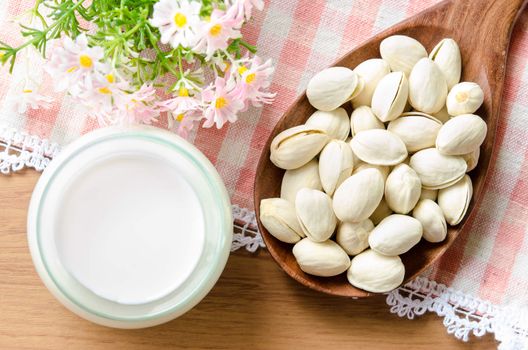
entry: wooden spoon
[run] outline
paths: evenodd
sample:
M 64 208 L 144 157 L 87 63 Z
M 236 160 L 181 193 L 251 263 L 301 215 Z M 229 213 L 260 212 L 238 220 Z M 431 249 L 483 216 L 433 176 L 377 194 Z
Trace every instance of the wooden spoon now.
M 466 224 L 475 213 L 474 209 L 482 198 L 486 176 L 492 155 L 503 90 L 507 56 L 512 27 L 528 0 L 447 0 L 377 35 L 339 60 L 333 65 L 353 68 L 363 61 L 372 58 L 379 57 L 379 43 L 389 35 L 400 34 L 411 36 L 421 42 L 429 52 L 441 39 L 448 37 L 453 38 L 459 44 L 462 56 L 463 68 L 461 81 L 474 81 L 482 87 L 485 97 L 484 103 L 477 113 L 487 121 L 488 133 L 481 150 L 480 158 L 477 168 L 470 173 L 474 188 L 474 196 L 465 219 L 458 226 L 449 228 L 447 237 L 443 242 L 434 244 L 423 241 L 401 257 L 406 267 L 405 281 L 415 278 L 441 256 L 463 230 L 467 228 Z M 293 126 L 303 124 L 314 110 L 303 93 L 278 122 L 264 148 L 257 168 L 254 197 L 258 226 L 270 253 L 277 263 L 293 278 L 304 285 L 316 290 L 330 294 L 352 297 L 365 297 L 372 294 L 348 284 L 345 274 L 329 278 L 322 278 L 306 274 L 300 270 L 292 253 L 292 245 L 280 242 L 268 233 L 261 223 L 259 217 L 259 207 L 261 199 L 280 196 L 281 181 L 284 171 L 274 166 L 269 159 L 269 148 L 272 138 L 280 132 Z

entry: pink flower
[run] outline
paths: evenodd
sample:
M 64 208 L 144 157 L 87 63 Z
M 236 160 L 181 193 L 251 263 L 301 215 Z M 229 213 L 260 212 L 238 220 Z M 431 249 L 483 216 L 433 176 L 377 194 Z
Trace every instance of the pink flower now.
M 224 78 L 216 77 L 214 85 L 212 84 L 202 92 L 202 98 L 207 104 L 204 114 L 205 122 L 202 127 L 208 128 L 216 124 L 216 128 L 221 128 L 227 121 L 234 122 L 237 120 L 237 113 L 244 108 L 244 103 L 238 99 L 237 92 L 232 88 L 234 88 L 233 84 L 227 84 Z
M 184 138 L 188 138 L 190 132 L 194 127 L 201 119 L 201 115 L 195 112 L 187 112 L 189 113 L 177 115 L 170 113 L 170 115 L 178 124 L 176 131 L 177 134 Z
M 193 128 L 194 126 L 202 117 L 201 101 L 195 97 L 189 96 L 189 91 L 183 85 L 178 91 L 178 95 L 175 97 L 158 103 L 160 110 L 163 111 L 169 112 L 169 118 L 173 118 L 178 124 L 177 132 L 182 138 L 187 138 L 189 133 Z
M 21 94 L 16 97 L 15 105 L 18 113 L 22 114 L 26 112 L 28 108 L 35 110 L 41 108 L 45 109 L 49 109 L 53 101 L 53 98 L 39 94 L 39 93 L 32 89 L 23 89 Z
M 156 90 L 152 87 L 154 86 L 143 84 L 139 90 L 132 93 L 123 92 L 114 96 L 113 107 L 111 110 L 94 110 L 92 114 L 94 116 L 98 119 L 99 123 L 103 125 L 112 124 L 130 124 L 137 123 L 150 124 L 158 118 L 160 112 L 155 103 L 156 97 Z
M 94 75 L 94 78 L 90 88 L 87 88 L 79 93 L 78 98 L 81 103 L 92 110 L 104 111 L 108 112 L 112 111 L 114 103 L 125 100 L 125 96 L 129 93 L 126 92 L 130 87 L 128 82 L 115 73 L 111 73 L 103 74 L 99 73 Z
M 252 60 L 247 60 L 244 64 L 239 67 L 237 71 L 240 76 L 237 83 L 236 92 L 239 99 L 244 100 L 245 104 L 245 108 L 246 110 L 250 101 L 255 107 L 260 107 L 264 104 L 268 104 L 272 103 L 276 95 L 275 93 L 272 93 L 267 90 L 271 83 L 271 75 L 273 74 L 274 68 L 271 59 L 269 59 L 263 63 L 259 56 L 254 56 Z
M 242 20 L 248 20 L 251 19 L 253 7 L 260 11 L 262 11 L 264 7 L 264 0 L 235 0 L 231 5 L 230 9 L 227 11 L 234 11 L 235 18 Z
M 198 52 L 207 54 L 207 60 L 212 57 L 215 51 L 219 50 L 223 50 L 227 48 L 229 40 L 241 37 L 240 29 L 241 21 L 233 17 L 232 14 L 216 9 L 211 14 L 210 21 L 203 24 L 203 28 L 200 34 L 200 38 L 194 49 Z
M 158 28 L 161 34 L 160 41 L 164 44 L 170 43 L 173 48 L 177 48 L 180 45 L 187 47 L 193 46 L 196 42 L 197 38 L 197 30 L 200 25 L 200 13 L 201 3 L 196 1 L 180 0 L 161 0 L 154 5 L 153 17 L 150 21 L 151 25 Z
M 70 38 L 66 36 L 56 43 L 52 50 L 48 61 L 44 69 L 54 78 L 56 92 L 67 90 L 71 95 L 76 96 L 82 91 L 85 85 L 91 86 L 92 82 L 93 76 L 97 71 L 107 71 L 108 67 L 100 61 L 104 56 L 104 50 L 100 47 L 89 47 L 87 38 L 85 34 L 81 34 L 74 41 Z

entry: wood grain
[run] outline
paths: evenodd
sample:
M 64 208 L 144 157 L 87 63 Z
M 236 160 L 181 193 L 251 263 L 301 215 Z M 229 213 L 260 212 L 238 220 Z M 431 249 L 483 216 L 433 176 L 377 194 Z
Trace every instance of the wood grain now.
M 69 349 L 111 350 L 162 349 L 394 349 L 400 348 L 417 349 L 492 349 L 498 346 L 491 336 L 472 340 L 467 345 L 447 334 L 440 318 L 430 314 L 411 321 L 390 314 L 383 297 L 353 300 L 318 293 L 303 287 L 283 273 L 264 251 L 254 255 L 242 252 L 233 254 L 219 282 L 202 303 L 182 317 L 166 324 L 148 329 L 128 331 L 106 328 L 89 323 L 68 311 L 55 300 L 42 284 L 33 268 L 26 241 L 25 220 L 30 195 L 39 174 L 32 171 L 0 177 L 0 329 L 0 350 L 21 349 Z
M 460 224 L 448 229 L 447 239 L 440 243 L 432 244 L 423 240 L 411 250 L 401 256 L 406 268 L 405 281 L 412 279 L 422 272 L 444 253 L 471 219 L 483 193 L 494 144 L 497 122 L 499 118 L 508 49 L 513 26 L 519 14 L 526 4 L 527 0 L 447 0 L 377 35 L 342 58 L 333 65 L 354 68 L 360 63 L 370 58 L 379 57 L 379 43 L 389 35 L 400 34 L 411 36 L 421 42 L 429 52 L 443 38 L 450 37 L 458 42 L 462 56 L 462 81 L 472 81 L 478 83 L 483 89 L 485 97 L 483 105 L 477 112 L 486 122 L 488 127 L 488 134 L 482 146 L 478 166 L 470 174 L 473 184 L 474 195 L 466 216 Z M 353 297 L 366 297 L 373 294 L 354 287 L 347 282 L 345 274 L 329 278 L 323 278 L 307 274 L 300 270 L 291 251 L 292 246 L 279 241 L 269 234 L 258 219 L 260 200 L 266 198 L 279 197 L 281 181 L 284 171 L 274 166 L 269 159 L 269 147 L 274 136 L 285 129 L 302 124 L 315 110 L 303 94 L 285 114 L 276 126 L 264 148 L 257 168 L 255 186 L 255 206 L 260 229 L 271 255 L 284 270 L 297 281 L 313 289 L 330 294 Z

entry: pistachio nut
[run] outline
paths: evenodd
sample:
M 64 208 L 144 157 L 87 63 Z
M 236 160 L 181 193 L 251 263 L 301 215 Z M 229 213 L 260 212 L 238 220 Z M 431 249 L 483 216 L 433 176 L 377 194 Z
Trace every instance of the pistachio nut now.
M 438 133 L 436 141 L 436 147 L 439 152 L 445 155 L 463 155 L 475 151 L 483 142 L 486 136 L 487 130 L 487 126 L 484 120 L 478 116 L 473 114 L 464 114 L 452 118 L 442 126 Z
M 375 129 L 385 129 L 384 125 L 374 114 L 369 106 L 360 106 L 353 111 L 351 115 L 350 123 L 350 127 L 352 136 L 355 136 L 358 132 L 366 130 Z
M 438 190 L 436 190 L 426 189 L 422 188 L 420 198 L 420 200 L 427 199 L 429 199 L 433 201 L 436 201 L 438 193 Z
M 293 248 L 293 254 L 296 259 L 298 264 L 302 271 L 315 276 L 328 277 L 338 275 L 342 273 L 348 269 L 350 265 L 350 259 L 347 254 L 338 244 L 333 241 L 329 240 L 322 242 L 315 242 L 307 238 L 305 238 L 295 244 Z
M 474 150 L 474 151 L 467 154 L 463 155 L 462 156 L 466 162 L 467 166 L 467 168 L 466 172 L 469 172 L 476 168 L 479 159 L 480 153 L 480 147 Z
M 420 197 L 421 191 L 421 183 L 420 179 L 414 170 L 409 166 L 405 164 L 399 164 L 392 170 L 387 179 L 385 186 L 385 200 L 393 212 L 401 214 L 407 214 L 414 208 Z
M 321 71 L 311 78 L 307 87 L 306 94 L 309 101 L 312 106 L 319 110 L 326 111 L 334 110 L 361 92 L 362 83 L 356 74 L 351 69 L 344 67 L 331 67 Z
M 440 111 L 436 113 L 435 113 L 431 115 L 442 123 L 444 123 L 448 121 L 451 117 L 452 116 L 448 114 L 447 107 L 444 105 Z
M 374 225 L 378 225 L 381 221 L 390 215 L 393 214 L 392 210 L 391 210 L 384 199 L 382 199 L 379 204 L 371 215 L 370 218 Z
M 280 197 L 287 200 L 293 204 L 295 200 L 298 191 L 303 188 L 307 188 L 319 190 L 322 190 L 322 186 L 319 175 L 319 164 L 316 158 L 297 169 L 288 170 L 285 172 L 282 180 Z
M 442 73 L 435 63 L 430 58 L 421 58 L 413 68 L 409 76 L 409 101 L 413 108 L 419 111 L 430 114 L 439 112 L 445 104 L 448 91 L 447 84 Z
M 328 195 L 321 191 L 306 188 L 302 188 L 297 194 L 295 205 L 296 213 L 302 230 L 308 238 L 316 242 L 321 242 L 330 238 L 334 232 L 337 224 L 337 220 L 332 208 L 332 200 Z
M 441 122 L 432 116 L 418 112 L 410 112 L 406 113 L 403 113 L 402 116 L 395 120 L 391 121 L 388 125 L 387 130 L 397 135 L 404 143 L 408 152 L 415 152 L 427 148 L 434 147 L 438 132 L 442 126 Z
M 409 250 L 420 241 L 423 231 L 421 223 L 416 219 L 408 215 L 392 214 L 384 219 L 374 228 L 369 237 L 369 244 L 372 249 L 381 254 L 389 256 L 395 256 L 403 254 Z
M 319 158 L 319 174 L 324 191 L 331 196 L 339 185 L 347 178 L 351 175 L 353 168 L 353 152 L 349 145 L 343 141 L 333 140 L 328 143 L 323 149 Z
M 370 232 L 374 229 L 374 225 L 371 220 L 367 219 L 357 223 L 341 222 L 338 226 L 336 237 L 336 241 L 345 251 L 349 255 L 356 255 L 369 247 L 368 238 Z
M 377 165 L 395 165 L 403 161 L 408 155 L 406 147 L 403 141 L 395 134 L 389 131 L 380 129 L 372 129 L 368 130 L 362 131 L 355 135 L 350 144 L 354 153 L 358 158 L 367 163 Z
M 477 84 L 473 82 L 463 82 L 453 86 L 447 95 L 446 104 L 448 113 L 453 116 L 475 113 L 481 106 L 484 100 L 484 94 L 482 88 Z
M 441 154 L 436 148 L 429 148 L 419 151 L 411 156 L 409 165 L 414 169 L 420 178 L 423 188 L 428 189 L 438 189 L 447 187 L 455 183 L 463 177 L 468 166 L 462 157 L 454 156 L 449 156 Z
M 333 139 L 344 140 L 348 137 L 349 133 L 349 126 L 350 120 L 348 115 L 346 111 L 342 108 L 336 108 L 335 110 L 327 111 L 315 111 L 308 119 L 304 125 L 325 131 L 328 136 Z
M 260 219 L 263 225 L 268 231 L 272 235 L 280 241 L 288 243 L 295 243 L 305 236 L 301 228 L 297 218 L 294 205 L 286 200 L 279 198 L 270 198 L 261 200 L 260 207 Z
M 383 179 L 384 183 L 385 182 L 389 174 L 390 170 L 389 166 L 385 166 L 377 165 L 370 164 L 359 161 L 357 167 L 355 164 L 352 174 L 355 174 L 363 170 L 373 168 L 379 170 L 382 175 Z
M 402 72 L 408 76 L 415 64 L 422 58 L 427 57 L 427 53 L 426 50 L 420 42 L 410 37 L 402 35 L 394 35 L 386 38 L 380 43 L 380 53 L 382 58 L 387 61 L 390 67 L 393 72 L 398 71 Z
M 341 221 L 352 222 L 359 222 L 365 220 L 373 213 L 383 196 L 384 185 L 383 178 L 379 170 L 375 169 L 365 169 L 353 175 L 344 181 L 337 189 L 334 194 L 333 201 L 333 207 L 335 214 Z
M 462 66 L 460 50 L 455 40 L 449 38 L 445 38 L 436 45 L 431 52 L 429 58 L 434 61 L 443 74 L 449 89 L 460 81 Z
M 473 193 L 473 189 L 471 180 L 469 176 L 465 175 L 461 180 L 449 187 L 439 190 L 438 197 L 438 204 L 443 212 L 447 222 L 451 225 L 456 225 L 460 223 L 464 217 L 468 209 Z
M 403 282 L 405 273 L 405 268 L 399 256 L 386 256 L 378 253 L 370 249 L 359 254 L 352 259 L 350 266 L 347 272 L 347 278 L 350 284 L 356 287 L 370 292 L 379 293 L 383 293 L 388 292 L 396 288 Z
M 432 200 L 428 199 L 422 199 L 417 204 L 412 213 L 412 216 L 422 224 L 423 230 L 423 237 L 426 241 L 434 243 L 440 242 L 444 240 L 447 234 L 447 225 L 442 211 L 438 204 Z
M 314 158 L 328 142 L 329 138 L 323 130 L 303 125 L 299 125 L 283 131 L 276 136 L 272 141 L 270 148 L 270 160 L 278 167 L 286 170 L 299 168 Z
M 409 91 L 409 87 L 408 80 L 404 73 L 400 72 L 392 72 L 383 77 L 379 82 L 373 93 L 371 105 L 373 113 L 377 116 L 380 121 L 385 122 L 396 119 L 403 111 L 407 102 Z
M 352 103 L 355 108 L 362 106 L 370 106 L 373 94 L 376 87 L 380 80 L 386 75 L 390 73 L 390 68 L 388 63 L 382 59 L 369 59 L 357 65 L 354 71 L 357 75 L 363 78 L 364 82 L 364 88 L 359 94 L 352 99 Z

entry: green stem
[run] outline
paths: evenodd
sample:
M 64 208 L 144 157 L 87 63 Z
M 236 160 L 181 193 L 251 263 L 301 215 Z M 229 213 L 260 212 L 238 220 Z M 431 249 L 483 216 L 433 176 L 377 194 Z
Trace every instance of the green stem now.
M 180 78 L 179 73 L 174 70 L 170 65 L 165 56 L 163 52 L 159 47 L 157 43 L 157 39 L 153 34 L 149 26 L 146 26 L 147 32 L 148 32 L 149 40 L 151 43 L 156 52 L 157 52 L 158 56 L 162 62 L 163 66 L 176 77 Z
M 44 29 L 43 28 L 42 34 L 45 38 L 46 37 L 48 33 L 56 27 L 62 20 L 70 15 L 80 6 L 84 3 L 85 0 L 79 0 L 76 4 L 67 11 L 55 22 L 49 26 Z M 27 47 L 36 43 L 40 40 L 41 40 L 40 37 L 34 37 L 33 39 L 26 42 L 20 46 L 12 50 L 16 53 L 17 53 L 21 50 Z

